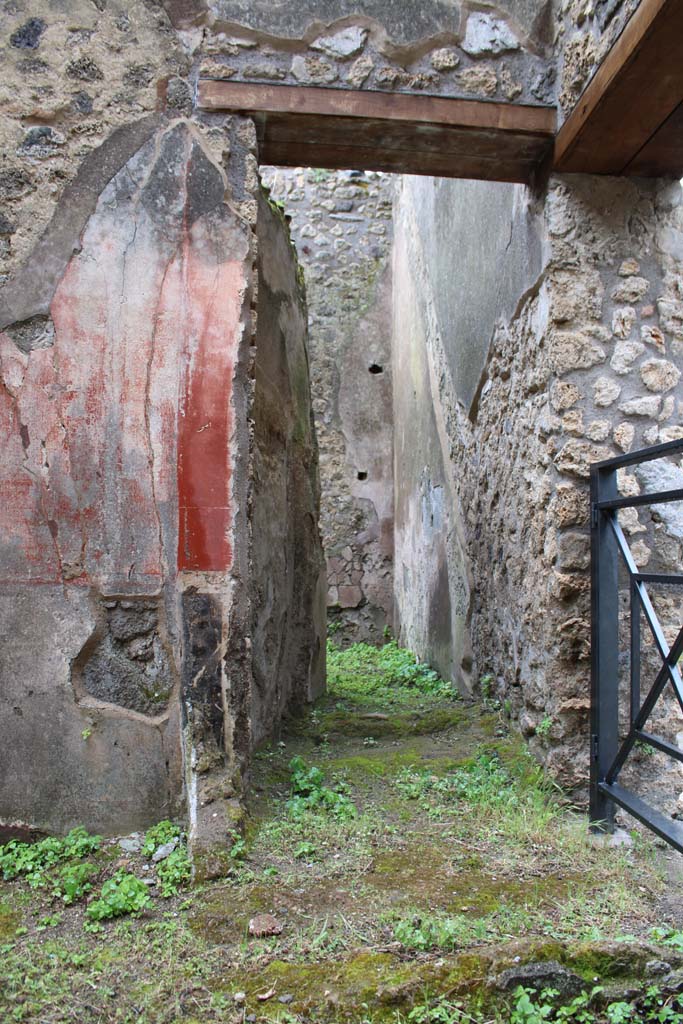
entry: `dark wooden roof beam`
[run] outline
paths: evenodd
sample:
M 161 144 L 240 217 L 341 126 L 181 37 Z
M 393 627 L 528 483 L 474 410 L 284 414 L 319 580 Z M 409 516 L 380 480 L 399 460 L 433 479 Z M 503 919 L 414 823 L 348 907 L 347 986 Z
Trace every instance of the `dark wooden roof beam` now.
M 212 111 L 238 111 L 253 117 L 257 125 L 260 158 L 263 163 L 327 167 L 333 169 L 361 169 L 527 183 L 552 149 L 556 112 L 551 108 L 472 100 L 364 91 L 240 83 L 203 79 L 199 81 L 198 98 L 200 109 Z

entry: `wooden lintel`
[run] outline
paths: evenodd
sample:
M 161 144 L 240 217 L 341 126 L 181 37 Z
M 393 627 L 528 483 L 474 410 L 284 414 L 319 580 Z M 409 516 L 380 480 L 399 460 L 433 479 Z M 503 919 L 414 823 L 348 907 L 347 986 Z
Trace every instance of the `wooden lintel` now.
M 472 100 L 326 88 L 261 85 L 201 79 L 198 88 L 198 105 L 203 110 L 240 112 L 253 117 L 257 124 L 260 157 L 263 163 L 350 168 L 522 182 L 529 181 L 538 165 L 548 156 L 554 136 L 555 111 L 551 108 Z
M 638 157 L 683 102 L 683 0 L 642 0 L 561 128 L 555 143 L 554 168 L 560 171 L 611 174 L 641 173 L 648 166 L 647 173 L 659 175 L 680 175 L 683 171 L 680 162 L 680 146 L 670 145 L 661 137 L 649 160 L 639 164 Z M 654 160 L 655 152 L 659 154 L 660 160 Z
M 383 120 L 402 123 L 429 123 L 452 127 L 496 129 L 502 131 L 538 134 L 544 136 L 555 133 L 556 116 L 553 108 L 487 101 L 333 88 L 274 85 L 263 85 L 206 79 L 200 79 L 198 86 L 198 105 L 200 109 L 308 115 L 337 116 Z

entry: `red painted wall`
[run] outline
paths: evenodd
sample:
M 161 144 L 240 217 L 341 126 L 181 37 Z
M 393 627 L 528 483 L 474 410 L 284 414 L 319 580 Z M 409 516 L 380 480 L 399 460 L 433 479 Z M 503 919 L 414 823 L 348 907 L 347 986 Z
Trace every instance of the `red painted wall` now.
M 180 570 L 226 571 L 232 562 L 230 494 L 233 368 L 241 333 L 240 315 L 247 273 L 243 259 L 231 258 L 229 232 L 222 240 L 213 218 L 200 218 L 186 229 L 181 208 L 169 229 L 177 238 L 164 236 L 142 205 L 131 207 L 129 219 L 103 201 L 85 231 L 82 251 L 69 263 L 52 303 L 54 345 L 23 354 L 7 335 L 0 335 L 0 581 L 97 583 L 127 589 L 134 585 L 151 589 Z

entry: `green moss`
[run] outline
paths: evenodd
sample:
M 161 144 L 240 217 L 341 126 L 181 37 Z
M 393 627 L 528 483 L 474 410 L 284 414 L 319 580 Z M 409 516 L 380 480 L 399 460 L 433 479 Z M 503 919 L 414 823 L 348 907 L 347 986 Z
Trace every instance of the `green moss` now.
M 318 731 L 329 734 L 353 737 L 396 738 L 433 734 L 459 727 L 467 720 L 463 709 L 450 705 L 423 710 L 413 710 L 388 714 L 359 713 L 355 711 L 336 710 L 322 713 L 319 718 L 317 727 Z
M 257 1012 L 261 1017 L 266 1007 L 271 1020 L 289 1014 L 304 1015 L 318 1021 L 334 1021 L 371 1015 L 376 1024 L 395 1020 L 395 1009 L 408 1009 L 427 992 L 437 992 L 448 969 L 443 962 L 406 962 L 388 953 L 363 952 L 342 961 L 309 964 L 276 960 L 256 971 L 234 975 L 227 979 L 213 983 L 227 992 L 245 991 L 247 997 L 246 1012 Z M 278 995 L 288 994 L 294 997 L 288 1007 L 278 1006 L 276 1002 L 264 1004 L 258 1001 L 257 996 L 274 988 Z
M 430 756 L 418 746 L 412 746 L 396 749 L 388 749 L 383 745 L 362 754 L 355 751 L 345 756 L 335 756 L 326 762 L 333 772 L 342 774 L 356 784 L 376 778 L 386 779 L 397 775 L 403 770 L 416 765 L 429 769 L 433 774 L 441 776 L 453 770 L 461 765 L 461 760 L 446 756 L 436 757 Z
M 6 941 L 14 938 L 17 929 L 21 922 L 21 914 L 6 902 L 0 902 L 0 941 Z
M 194 880 L 200 884 L 220 878 L 226 877 L 234 867 L 234 861 L 230 858 L 230 849 L 223 845 L 216 844 L 210 847 L 206 846 L 201 848 L 193 847 L 191 854 Z
M 486 1008 L 489 1013 L 504 1007 L 507 996 L 491 983 L 497 975 L 510 968 L 543 961 L 573 963 L 571 954 L 559 943 L 551 941 L 525 943 L 513 942 L 498 947 L 455 955 L 407 960 L 393 954 L 364 951 L 340 960 L 324 963 L 309 963 L 275 960 L 262 968 L 237 972 L 228 978 L 213 978 L 210 987 L 228 994 L 243 990 L 246 994 L 246 1013 L 254 1012 L 273 1020 L 293 1014 L 320 1021 L 371 1019 L 376 1024 L 395 1021 L 397 1010 L 406 1013 L 417 1003 L 423 1004 L 446 994 L 461 1001 L 470 1013 L 477 1013 Z M 289 994 L 294 998 L 285 1008 L 274 1001 L 260 1002 L 257 996 L 273 989 L 277 995 Z
M 584 943 L 577 946 L 570 946 L 565 954 L 563 962 L 588 982 L 592 982 L 597 977 L 605 981 L 620 978 L 642 977 L 646 961 L 653 958 L 655 952 L 652 948 L 626 943 Z

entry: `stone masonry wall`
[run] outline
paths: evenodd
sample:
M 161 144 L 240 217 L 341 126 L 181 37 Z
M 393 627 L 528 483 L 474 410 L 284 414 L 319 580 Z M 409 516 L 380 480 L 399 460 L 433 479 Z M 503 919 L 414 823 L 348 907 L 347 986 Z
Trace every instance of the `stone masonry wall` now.
M 305 705 L 325 689 L 326 585 L 324 555 L 318 527 L 320 496 L 317 446 L 313 422 L 307 348 L 307 312 L 296 256 L 283 215 L 261 195 L 258 203 L 258 312 L 252 416 L 254 432 L 251 505 L 252 669 L 250 728 L 253 745 L 272 735 L 283 715 Z
M 273 199 L 285 209 L 306 281 L 313 404 L 319 448 L 322 492 L 320 524 L 327 561 L 328 611 L 337 639 L 381 641 L 384 627 L 392 623 L 393 585 L 393 527 L 391 308 L 389 256 L 393 186 L 391 176 L 372 173 L 261 168 Z
M 44 0 L 34 0 L 30 3 L 2 3 L 0 10 L 0 61 L 3 71 L 0 87 L 0 239 L 0 272 L 4 277 L 17 269 L 27 257 L 52 216 L 61 193 L 75 176 L 85 157 L 99 146 L 116 129 L 146 117 L 158 110 L 158 83 L 171 77 L 187 74 L 191 62 L 162 8 L 142 3 L 94 3 L 89 0 L 74 0 L 57 6 Z M 84 185 L 80 192 L 88 191 L 92 202 L 98 192 Z
M 417 5 L 401 0 L 310 0 L 306 3 L 273 4 L 268 0 L 168 0 L 164 5 L 174 23 L 198 49 L 201 77 L 235 81 L 427 94 L 498 100 L 537 105 L 553 102 L 554 94 L 549 53 L 553 39 L 551 3 L 534 0 L 513 0 L 480 10 L 442 0 L 428 0 Z
M 419 282 L 433 393 L 441 416 L 439 439 L 444 461 L 450 463 L 465 536 L 466 568 L 471 574 L 471 637 L 476 677 L 492 676 L 491 689 L 539 756 L 564 783 L 581 791 L 588 772 L 588 715 L 590 686 L 588 466 L 591 461 L 683 434 L 681 262 L 683 214 L 679 184 L 573 177 L 553 180 L 543 203 L 511 185 L 540 233 L 544 256 L 536 282 L 521 295 L 513 316 L 502 318 L 493 334 L 478 402 L 469 416 L 457 400 L 448 351 L 458 340 L 435 331 L 433 281 L 424 273 Z M 680 568 L 681 548 L 675 525 L 651 512 L 621 516 L 639 566 Z M 670 704 L 663 706 L 658 727 L 672 739 L 681 726 Z M 432 535 L 417 520 L 413 545 L 428 559 L 433 548 Z M 678 610 L 671 600 L 659 601 L 670 636 Z M 630 473 L 621 480 L 624 491 L 640 489 L 642 481 Z M 680 772 L 674 768 L 668 799 L 675 798 Z M 495 295 L 497 269 L 491 266 L 491 294 Z M 400 621 L 404 608 L 399 598 L 397 613 Z M 648 775 L 656 763 L 648 757 Z M 405 215 L 399 202 L 397 221 Z M 466 574 L 460 566 L 455 581 Z

